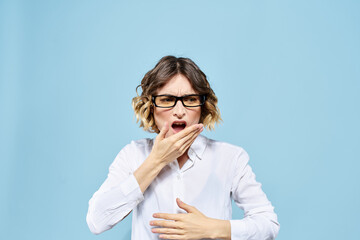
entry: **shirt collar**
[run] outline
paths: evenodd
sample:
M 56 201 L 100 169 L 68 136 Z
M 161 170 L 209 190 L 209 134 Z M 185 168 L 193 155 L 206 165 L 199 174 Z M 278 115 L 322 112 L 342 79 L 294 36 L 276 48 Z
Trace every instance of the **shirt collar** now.
M 204 152 L 207 145 L 207 138 L 205 136 L 199 135 L 195 140 L 191 146 L 190 146 L 189 151 L 188 153 L 190 158 L 192 157 L 190 156 L 193 152 L 197 157 L 197 158 L 201 160 Z

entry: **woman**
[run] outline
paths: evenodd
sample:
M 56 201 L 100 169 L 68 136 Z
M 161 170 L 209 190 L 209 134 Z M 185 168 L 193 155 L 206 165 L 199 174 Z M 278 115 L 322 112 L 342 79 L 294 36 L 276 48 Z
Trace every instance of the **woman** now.
M 248 164 L 249 156 L 243 148 L 226 143 L 215 141 L 200 135 L 204 127 L 211 130 L 221 120 L 216 97 L 207 80 L 205 75 L 193 61 L 187 58 L 177 58 L 173 56 L 166 56 L 161 59 L 154 68 L 145 75 L 141 83 L 142 95 L 133 98 L 133 107 L 141 126 L 147 131 L 158 133 L 156 139 L 144 139 L 133 141 L 121 150 L 110 167 L 107 179 L 89 201 L 87 220 L 88 226 L 93 233 L 98 234 L 111 228 L 123 219 L 133 210 L 132 229 L 132 239 L 240 239 L 274 239 L 278 233 L 279 225 L 274 209 L 261 188 L 261 184 L 256 182 L 254 174 Z M 245 213 L 243 219 L 231 220 L 232 207 L 231 203 L 232 199 Z

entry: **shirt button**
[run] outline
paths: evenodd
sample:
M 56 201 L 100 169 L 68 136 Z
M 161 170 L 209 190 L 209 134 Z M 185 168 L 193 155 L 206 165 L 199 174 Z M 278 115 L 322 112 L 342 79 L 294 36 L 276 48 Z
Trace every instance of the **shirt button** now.
M 180 180 L 181 178 L 181 176 L 179 175 L 177 175 L 177 179 Z

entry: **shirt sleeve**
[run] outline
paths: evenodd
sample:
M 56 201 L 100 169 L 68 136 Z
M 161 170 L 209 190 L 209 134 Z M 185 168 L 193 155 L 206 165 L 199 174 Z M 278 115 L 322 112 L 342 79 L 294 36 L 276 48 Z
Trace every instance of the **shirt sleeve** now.
M 86 220 L 91 233 L 98 234 L 110 229 L 128 215 L 144 198 L 139 185 L 133 173 L 133 164 L 135 155 L 134 154 L 135 151 L 131 149 L 130 143 L 121 150 L 109 168 L 109 172 L 107 178 L 98 190 L 93 195 L 89 202 L 89 206 Z
M 261 185 L 262 184 L 256 181 L 256 177 L 248 163 L 249 157 L 245 150 L 242 149 L 237 159 L 236 165 L 237 165 L 235 177 L 232 184 L 232 196 L 237 206 L 244 210 L 244 218 L 240 220 L 230 220 L 231 228 L 231 239 L 234 240 L 265 240 L 275 239 L 278 233 L 280 226 L 277 220 L 277 216 L 274 211 L 274 208 L 271 203 L 267 198 L 266 194 L 262 190 Z

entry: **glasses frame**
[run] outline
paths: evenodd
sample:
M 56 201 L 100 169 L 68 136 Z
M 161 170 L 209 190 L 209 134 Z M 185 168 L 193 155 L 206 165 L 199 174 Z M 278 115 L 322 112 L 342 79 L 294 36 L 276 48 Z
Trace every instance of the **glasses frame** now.
M 204 105 L 206 98 L 206 96 L 205 95 L 197 94 L 192 94 L 186 95 L 179 97 L 171 95 L 165 94 L 163 95 L 158 95 L 152 96 L 152 101 L 155 106 L 161 108 L 171 108 L 175 107 L 175 106 L 179 100 L 181 101 L 184 107 L 192 108 L 193 107 L 198 107 Z M 161 97 L 162 96 L 174 97 L 176 99 L 174 105 L 172 106 L 165 107 L 159 106 L 155 103 L 157 102 L 155 101 L 157 97 Z M 183 98 L 187 97 L 191 97 L 192 96 L 199 96 L 200 98 L 200 104 L 195 106 L 188 106 L 184 104 Z

